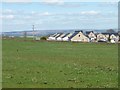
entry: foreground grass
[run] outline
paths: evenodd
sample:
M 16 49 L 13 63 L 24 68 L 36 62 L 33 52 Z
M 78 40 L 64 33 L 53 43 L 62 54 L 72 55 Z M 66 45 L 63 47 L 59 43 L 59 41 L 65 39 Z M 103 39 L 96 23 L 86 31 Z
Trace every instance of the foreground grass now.
M 81 43 L 61 42 L 37 42 L 17 40 L 3 40 L 3 87 L 8 88 L 16 88 L 18 87 L 23 88 L 21 87 L 27 88 L 25 87 L 34 88 L 71 88 L 84 88 L 89 87 L 87 88 L 94 87 L 98 88 L 111 87 L 117 87 L 118 81 L 118 53 L 117 44 L 108 44 L 104 43 L 100 44 L 94 43 Z

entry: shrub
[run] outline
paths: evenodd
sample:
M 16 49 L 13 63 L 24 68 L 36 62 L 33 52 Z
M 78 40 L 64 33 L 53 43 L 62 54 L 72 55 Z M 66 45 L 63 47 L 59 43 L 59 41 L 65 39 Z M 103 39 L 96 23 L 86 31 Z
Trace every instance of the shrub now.
M 46 40 L 46 37 L 41 37 L 41 40 Z

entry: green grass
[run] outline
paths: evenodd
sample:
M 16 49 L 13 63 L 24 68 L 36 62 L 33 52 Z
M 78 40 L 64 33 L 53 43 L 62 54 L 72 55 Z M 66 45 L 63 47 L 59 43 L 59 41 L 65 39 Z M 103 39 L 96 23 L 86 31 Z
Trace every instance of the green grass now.
M 95 87 L 96 88 L 102 88 L 106 87 L 109 88 L 114 87 L 112 88 L 118 87 L 118 46 L 117 44 L 97 43 L 82 43 L 62 42 L 42 42 L 26 41 L 26 42 L 22 40 L 9 40 L 5 39 L 7 40 L 3 40 L 3 56 L 3 83 L 2 83 L 4 88 L 28 88 L 26 87 L 33 88 L 87 88 L 85 87 L 91 88 Z

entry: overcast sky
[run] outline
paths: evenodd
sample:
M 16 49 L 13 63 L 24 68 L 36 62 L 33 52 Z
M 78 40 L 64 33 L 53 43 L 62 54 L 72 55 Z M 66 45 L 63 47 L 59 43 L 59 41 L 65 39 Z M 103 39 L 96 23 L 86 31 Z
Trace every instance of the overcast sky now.
M 46 30 L 67 29 L 103 29 L 116 28 L 117 30 L 118 24 L 118 3 L 116 2 L 75 2 L 67 2 L 55 0 L 52 1 L 54 2 L 47 1 L 49 0 L 44 0 L 44 2 L 2 2 L 2 10 L 0 13 L 2 13 L 2 15 L 0 17 L 2 19 L 2 23 L 0 23 L 2 26 L 2 30 L 5 31 L 19 31 L 30 30 L 32 29 L 32 25 L 34 24 L 36 29 L 39 30 Z

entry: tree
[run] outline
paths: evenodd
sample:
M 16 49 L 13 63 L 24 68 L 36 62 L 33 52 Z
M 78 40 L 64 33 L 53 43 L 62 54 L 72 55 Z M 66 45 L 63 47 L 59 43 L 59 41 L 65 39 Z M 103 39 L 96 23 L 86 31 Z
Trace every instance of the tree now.
M 105 32 L 110 33 L 114 33 L 116 32 L 112 29 L 109 29 Z

